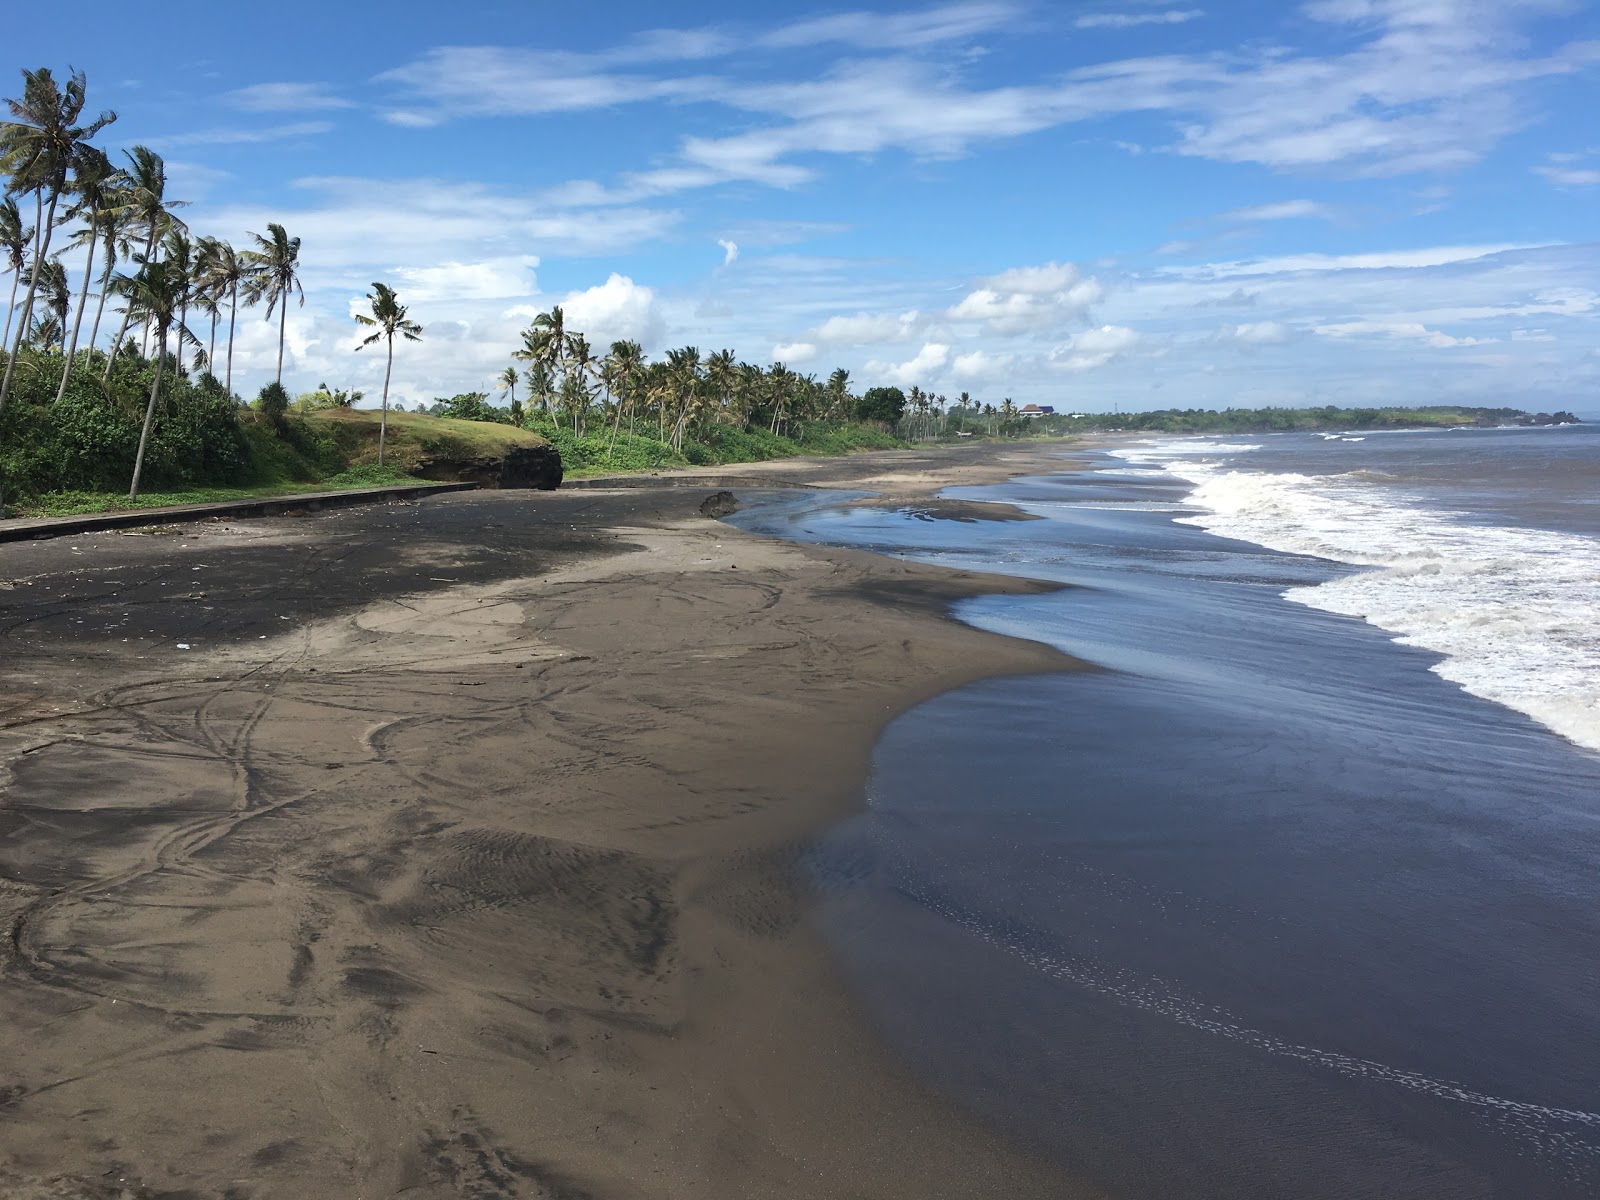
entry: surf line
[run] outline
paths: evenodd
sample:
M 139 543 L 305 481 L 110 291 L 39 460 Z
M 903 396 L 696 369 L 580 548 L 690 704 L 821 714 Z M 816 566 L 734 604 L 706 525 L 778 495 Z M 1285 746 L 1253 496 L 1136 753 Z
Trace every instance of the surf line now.
M 1191 1028 L 1239 1042 L 1274 1055 L 1318 1065 L 1344 1075 L 1388 1083 L 1440 1099 L 1480 1109 L 1510 1120 L 1556 1122 L 1600 1130 L 1600 1113 L 1542 1105 L 1495 1096 L 1417 1072 L 1293 1042 L 1242 1023 L 1221 1006 L 1207 1005 L 1185 996 L 1167 982 L 1155 977 L 1144 977 L 1080 956 L 1056 956 L 1033 948 L 995 923 L 938 895 L 902 873 L 896 889 L 923 908 L 959 926 L 994 947 L 1008 953 L 1036 971 Z M 1564 1143 L 1563 1149 L 1600 1158 L 1600 1145 Z M 1524 1127 L 1515 1132 L 1537 1137 L 1535 1130 Z

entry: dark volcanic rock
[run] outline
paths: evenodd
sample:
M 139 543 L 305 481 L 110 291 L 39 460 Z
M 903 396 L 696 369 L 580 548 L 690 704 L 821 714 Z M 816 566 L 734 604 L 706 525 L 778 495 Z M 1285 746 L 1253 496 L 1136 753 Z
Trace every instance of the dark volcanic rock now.
M 509 451 L 503 461 L 498 483 L 501 488 L 531 488 L 541 490 L 553 490 L 561 484 L 564 472 L 559 453 L 554 445 L 546 444 L 534 447 L 517 447 Z
M 563 479 L 563 468 L 559 454 L 554 446 L 547 444 L 533 447 L 512 447 L 503 457 L 493 455 L 474 457 L 433 455 L 420 462 L 414 470 L 417 475 L 428 480 L 474 482 L 485 486 L 518 489 L 555 490 Z
M 729 515 L 738 510 L 739 504 L 732 492 L 725 490 L 721 490 L 707 497 L 699 507 L 699 511 L 703 516 L 714 519 L 719 519 Z
M 421 478 L 441 482 L 473 482 L 487 486 L 497 485 L 500 476 L 502 460 L 498 456 L 465 457 L 450 455 L 432 455 L 421 460 L 413 469 L 413 473 Z
M 1581 423 L 1578 418 L 1569 412 L 1562 411 L 1553 414 L 1543 413 L 1522 416 L 1516 419 L 1516 424 L 1520 426 L 1543 426 L 1573 424 Z

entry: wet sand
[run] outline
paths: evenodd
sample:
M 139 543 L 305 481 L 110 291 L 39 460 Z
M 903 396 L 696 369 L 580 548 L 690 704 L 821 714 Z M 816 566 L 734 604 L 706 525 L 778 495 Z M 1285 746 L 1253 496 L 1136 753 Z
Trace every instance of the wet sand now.
M 858 809 L 873 743 L 886 723 L 919 701 L 979 677 L 1072 668 L 1056 651 L 973 630 L 945 617 L 951 600 L 1039 586 L 742 534 L 701 514 L 711 486 L 456 495 L 372 509 L 15 545 L 0 550 L 0 916 L 7 928 L 0 996 L 0 1194 L 9 1197 L 1055 1197 L 1084 1194 L 1048 1165 L 922 1090 L 861 1017 L 807 922 L 809 895 L 795 858 L 830 823 Z M 1059 468 L 1061 449 L 977 448 L 740 467 L 758 477 L 885 491 L 885 502 L 970 520 L 926 502 L 933 488 Z

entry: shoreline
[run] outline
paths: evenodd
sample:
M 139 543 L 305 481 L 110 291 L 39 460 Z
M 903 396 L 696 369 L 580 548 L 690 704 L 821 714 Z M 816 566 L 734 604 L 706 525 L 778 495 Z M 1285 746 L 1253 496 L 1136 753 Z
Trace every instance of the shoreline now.
M 234 1184 L 300 1196 L 534 1196 L 1074 1195 L 1071 1180 L 930 1094 L 876 1038 L 806 919 L 811 897 L 794 861 L 808 839 L 859 808 L 873 746 L 887 722 L 923 700 L 976 679 L 1072 668 L 1054 649 L 976 631 L 947 615 L 950 602 L 969 595 L 1040 592 L 1046 586 L 747 535 L 700 515 L 700 490 L 682 486 L 535 494 L 473 493 L 412 505 L 146 538 L 106 534 L 81 549 L 29 543 L 8 556 L 7 611 L 10 704 L 0 715 L 7 843 L 0 896 L 13 931 L 0 1008 L 15 1041 L 0 1177 L 21 1197 L 58 1177 L 119 1186 L 218 1195 Z M 1059 446 L 979 453 L 906 451 L 747 465 L 884 494 L 879 504 L 924 503 L 935 488 L 1067 468 Z M 52 597 L 87 590 L 70 615 Z

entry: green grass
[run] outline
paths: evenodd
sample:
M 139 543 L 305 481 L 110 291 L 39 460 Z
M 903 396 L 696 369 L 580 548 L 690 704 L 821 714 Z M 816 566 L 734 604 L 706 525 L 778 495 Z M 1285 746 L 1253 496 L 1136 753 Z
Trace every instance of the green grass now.
M 355 467 L 317 483 L 283 483 L 237 488 L 216 487 L 163 492 L 143 492 L 131 503 L 125 496 L 83 491 L 63 491 L 45 494 L 8 508 L 6 515 L 16 517 L 57 517 L 242 500 L 323 492 L 353 490 L 395 484 L 422 482 L 392 468 Z
M 391 411 L 388 417 L 386 449 L 402 454 L 410 447 L 426 451 L 460 454 L 467 457 L 501 455 L 511 446 L 531 447 L 544 444 L 545 439 L 531 431 L 503 424 L 431 416 L 427 414 Z M 381 413 L 375 409 L 327 409 L 310 414 L 307 419 L 312 426 L 326 428 L 342 439 L 353 436 L 369 444 L 375 456 Z

